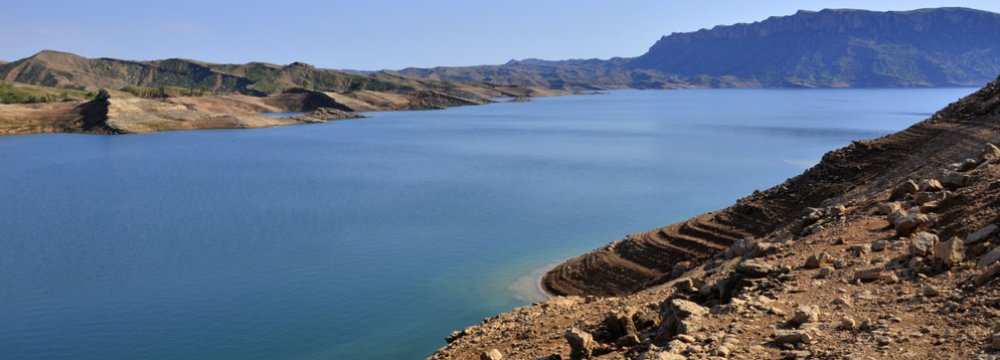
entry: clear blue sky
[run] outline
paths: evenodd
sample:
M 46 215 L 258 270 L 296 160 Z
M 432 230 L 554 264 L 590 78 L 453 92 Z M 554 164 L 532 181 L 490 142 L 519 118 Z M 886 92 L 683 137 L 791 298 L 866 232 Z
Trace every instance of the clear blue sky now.
M 789 15 L 800 9 L 855 8 L 878 10 L 906 10 L 925 7 L 960 6 L 1000 12 L 1000 1 L 926 1 L 922 0 L 856 1 L 693 1 L 510 0 L 498 1 L 476 0 L 411 1 L 370 0 L 334 1 L 306 0 L 263 1 L 253 0 L 173 0 L 169 1 L 109 0 L 0 0 L 0 58 L 7 61 L 23 58 L 44 49 L 63 50 L 91 57 L 111 57 L 141 60 L 180 57 L 210 61 L 240 63 L 253 60 L 284 64 L 299 60 L 322 67 L 375 70 L 419 66 L 495 64 L 514 58 L 565 59 L 640 55 L 662 35 L 696 30 L 717 25 L 757 21 L 775 15 Z

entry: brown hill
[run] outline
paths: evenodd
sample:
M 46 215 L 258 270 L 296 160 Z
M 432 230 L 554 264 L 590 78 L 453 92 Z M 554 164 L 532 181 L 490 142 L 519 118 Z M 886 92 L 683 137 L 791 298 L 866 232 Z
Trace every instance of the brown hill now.
M 425 79 L 416 79 L 387 73 L 364 74 L 323 69 L 302 63 L 293 63 L 285 66 L 255 62 L 244 64 L 216 64 L 184 59 L 172 59 L 149 61 L 135 61 L 106 58 L 86 58 L 70 53 L 46 50 L 26 58 L 0 65 L 0 81 L 41 86 L 95 91 L 101 89 L 117 90 L 129 86 L 152 88 L 168 87 L 197 90 L 212 93 L 239 93 L 259 96 L 279 93 L 287 89 L 300 88 L 316 91 L 344 93 L 359 91 L 402 92 L 430 91 L 462 97 L 475 97 L 476 89 L 497 90 L 493 85 L 471 85 Z
M 861 141 L 827 154 L 818 166 L 769 190 L 741 199 L 734 206 L 660 229 L 640 233 L 560 265 L 544 278 L 549 289 L 572 294 L 620 294 L 615 297 L 559 297 L 494 317 L 453 334 L 432 359 L 469 359 L 478 358 L 547 359 L 570 358 L 669 360 L 721 358 L 760 359 L 995 359 L 1000 351 L 999 306 L 1000 289 L 1000 148 L 991 144 L 1000 143 L 1000 79 L 904 131 L 875 140 Z
M 635 234 L 560 265 L 546 275 L 543 283 L 554 293 L 568 295 L 584 294 L 615 295 L 626 294 L 669 280 L 678 264 L 690 259 L 696 263 L 710 258 L 742 239 L 757 238 L 770 234 L 801 216 L 810 207 L 820 208 L 882 190 L 906 178 L 928 177 L 946 164 L 955 161 L 948 156 L 976 149 L 988 141 L 1000 143 L 993 133 L 982 133 L 993 119 L 976 117 L 982 123 L 974 124 L 973 129 L 959 120 L 990 113 L 996 106 L 996 82 L 981 91 L 940 111 L 931 118 L 899 133 L 872 141 L 856 142 L 849 147 L 828 153 L 818 165 L 778 186 L 739 200 L 731 207 L 696 217 L 684 222 Z

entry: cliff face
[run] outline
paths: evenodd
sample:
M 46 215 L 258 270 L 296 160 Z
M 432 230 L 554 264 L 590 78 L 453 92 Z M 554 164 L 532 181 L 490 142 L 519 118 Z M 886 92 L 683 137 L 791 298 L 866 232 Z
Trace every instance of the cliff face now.
M 1000 14 L 961 8 L 938 8 L 899 12 L 881 12 L 854 10 L 801 11 L 793 15 L 770 18 L 759 22 L 716 27 L 689 33 L 676 33 L 663 37 L 645 54 L 635 58 L 617 58 L 606 60 L 541 61 L 537 60 L 512 61 L 502 65 L 400 70 L 401 74 L 432 79 L 540 86 L 562 89 L 725 87 L 892 87 L 981 86 L 993 79 L 1000 68 Z
M 943 8 L 898 12 L 878 12 L 854 10 L 825 10 L 817 12 L 801 11 L 793 16 L 775 17 L 756 23 L 720 26 L 691 33 L 678 33 L 663 37 L 645 54 L 630 62 L 627 67 L 657 70 L 687 76 L 730 76 L 771 86 L 843 87 L 980 85 L 1000 72 L 1000 14 L 960 8 Z

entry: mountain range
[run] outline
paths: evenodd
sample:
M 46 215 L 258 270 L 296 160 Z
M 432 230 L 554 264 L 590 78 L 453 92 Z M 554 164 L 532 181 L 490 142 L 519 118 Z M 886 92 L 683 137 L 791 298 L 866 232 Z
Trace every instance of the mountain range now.
M 1000 71 L 1000 14 L 965 8 L 935 8 L 917 10 L 884 12 L 844 9 L 828 9 L 820 11 L 801 11 L 789 16 L 772 17 L 759 22 L 722 26 L 686 33 L 675 33 L 662 37 L 643 55 L 631 58 L 549 61 L 531 59 L 490 66 L 414 68 L 385 72 L 421 78 L 514 85 L 541 86 L 558 89 L 725 87 L 901 87 L 980 86 L 994 79 Z
M 118 89 L 126 86 L 169 87 L 263 96 L 294 88 L 343 93 L 361 90 L 385 91 L 446 90 L 456 87 L 452 82 L 490 86 L 519 86 L 573 91 L 624 88 L 745 87 L 804 87 L 808 88 L 982 86 L 1000 73 L 1000 14 L 967 8 L 938 8 L 907 11 L 874 11 L 843 9 L 798 12 L 788 16 L 778 16 L 752 23 L 735 24 L 664 36 L 638 57 L 552 61 L 535 59 L 515 60 L 499 65 L 423 68 L 367 72 L 328 70 L 297 62 L 285 66 L 252 61 L 245 64 L 216 64 L 184 59 L 135 61 L 106 58 L 90 59 L 59 51 L 44 51 L 24 59 L 0 64 L 0 81 L 61 88 L 94 90 L 100 88 Z
M 317 68 L 311 65 L 297 62 L 287 65 L 279 65 L 257 62 L 242 64 L 217 64 L 185 59 L 172 59 L 148 61 L 137 61 L 106 58 L 87 58 L 64 52 L 45 50 L 26 58 L 7 63 L 0 63 L 0 80 L 7 82 L 61 88 L 97 90 L 101 88 L 118 89 L 128 86 L 149 87 L 173 87 L 223 93 L 241 93 L 258 96 L 276 93 L 289 88 L 302 88 L 319 91 L 347 92 L 363 90 L 384 91 L 446 90 L 456 86 L 436 81 L 408 78 L 397 75 L 382 73 L 363 74 Z

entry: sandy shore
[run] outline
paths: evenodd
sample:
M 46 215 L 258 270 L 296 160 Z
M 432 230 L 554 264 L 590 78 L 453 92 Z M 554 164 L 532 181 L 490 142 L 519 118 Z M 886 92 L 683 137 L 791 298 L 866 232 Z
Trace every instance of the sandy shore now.
M 512 292 L 514 296 L 524 301 L 531 302 L 539 302 L 547 300 L 554 295 L 546 291 L 541 281 L 545 274 L 559 263 L 551 263 L 539 268 L 533 269 L 518 278 L 508 286 L 508 290 Z

